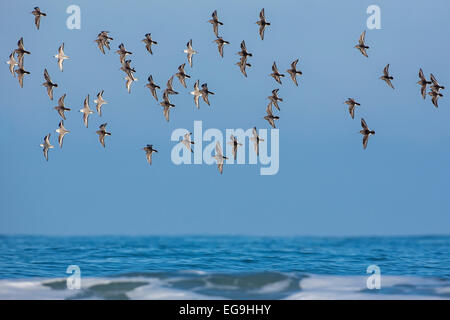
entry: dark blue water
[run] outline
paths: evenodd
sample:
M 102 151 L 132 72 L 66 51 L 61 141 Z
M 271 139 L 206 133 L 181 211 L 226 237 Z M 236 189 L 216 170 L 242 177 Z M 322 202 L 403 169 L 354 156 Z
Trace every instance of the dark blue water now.
M 79 265 L 85 277 L 100 277 L 133 274 L 193 270 L 211 273 L 254 273 L 271 271 L 287 273 L 294 272 L 301 274 L 334 275 L 366 275 L 366 268 L 374 263 L 380 267 L 384 275 L 431 277 L 450 280 L 450 236 L 408 237 L 288 237 L 228 237 L 214 236 L 164 237 L 53 237 L 31 236 L 0 236 L 0 278 L 4 279 L 37 277 L 48 278 L 67 277 L 66 270 L 68 265 Z

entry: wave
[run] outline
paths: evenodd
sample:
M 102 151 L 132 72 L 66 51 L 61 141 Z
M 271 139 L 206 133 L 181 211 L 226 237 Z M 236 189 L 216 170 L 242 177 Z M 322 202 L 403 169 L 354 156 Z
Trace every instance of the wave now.
M 240 300 L 251 299 L 287 299 L 291 300 L 304 299 L 450 299 L 450 281 L 442 279 L 396 276 L 383 276 L 380 290 L 370 290 L 366 288 L 366 277 L 358 276 L 307 275 L 291 273 L 268 272 L 237 274 L 219 274 L 195 271 L 150 273 L 135 273 L 103 278 L 83 277 L 81 281 L 81 289 L 75 290 L 67 289 L 65 278 L 13 280 L 0 280 L 0 299 L 151 299 L 236 299 Z

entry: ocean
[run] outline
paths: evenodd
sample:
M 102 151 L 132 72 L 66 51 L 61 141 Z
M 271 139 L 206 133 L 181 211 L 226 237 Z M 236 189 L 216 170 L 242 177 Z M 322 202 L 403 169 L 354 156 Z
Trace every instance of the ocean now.
M 233 236 L 108 236 L 64 237 L 30 236 L 0 236 L 0 299 L 450 299 L 450 236 L 378 237 L 255 237 Z M 68 289 L 66 268 L 71 265 L 79 266 L 81 285 L 80 289 Z M 369 289 L 367 285 L 367 267 L 375 264 L 380 270 L 380 289 Z

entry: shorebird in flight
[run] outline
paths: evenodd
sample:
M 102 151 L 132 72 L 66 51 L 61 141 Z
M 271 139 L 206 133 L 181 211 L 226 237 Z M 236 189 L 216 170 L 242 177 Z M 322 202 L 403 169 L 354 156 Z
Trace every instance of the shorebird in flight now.
M 275 116 L 273 115 L 272 106 L 272 100 L 268 105 L 266 109 L 266 111 L 267 115 L 263 118 L 268 121 L 270 125 L 274 128 L 276 128 L 274 119 L 275 120 L 278 120 L 279 118 L 279 116 Z
M 35 17 L 35 24 L 38 30 L 39 30 L 40 26 L 40 20 L 42 16 L 46 16 L 46 13 L 42 12 L 41 11 L 39 7 L 35 7 L 33 11 L 31 12 Z
M 247 78 L 246 67 L 251 67 L 251 64 L 249 63 L 247 63 L 247 59 L 244 55 L 243 57 L 241 57 L 240 61 L 236 63 L 240 68 L 241 73 Z
M 201 91 L 200 89 L 201 95 L 205 103 L 207 103 L 208 106 L 210 106 L 210 103 L 208 97 L 209 94 L 214 95 L 214 93 L 208 90 L 207 82 L 201 85 Z
M 110 44 L 109 40 L 113 40 L 114 39 L 108 36 L 109 31 L 101 31 L 98 35 L 96 40 L 94 41 L 97 43 L 98 47 L 103 54 L 105 54 L 104 47 L 106 47 L 109 51 L 110 49 L 109 43 Z
M 273 72 L 269 75 L 271 76 L 280 84 L 282 84 L 281 79 L 281 77 L 283 77 L 286 75 L 279 73 L 279 72 L 277 68 L 275 61 L 272 66 L 272 70 Z
M 134 77 L 133 73 L 137 72 L 136 71 L 135 69 L 131 67 L 131 60 L 126 60 L 122 62 L 122 65 L 120 69 L 121 70 L 125 72 L 129 78 L 134 81 Z
M 394 87 L 391 82 L 392 79 L 393 81 L 393 77 L 389 75 L 389 64 L 387 64 L 383 70 L 383 74 L 380 78 L 380 79 L 385 81 L 393 90 L 394 88 Z
M 49 139 L 51 135 L 50 133 L 44 137 L 44 143 L 39 145 L 41 146 L 40 147 L 44 148 L 43 149 L 44 156 L 47 161 L 48 161 L 48 151 L 49 149 L 53 149 L 55 147 L 50 143 Z
M 119 56 L 119 57 L 121 64 L 124 64 L 125 58 L 127 55 L 131 55 L 133 53 L 126 50 L 123 43 L 121 43 L 118 48 L 119 48 L 116 52 Z
M 15 77 L 15 73 L 14 69 L 17 64 L 18 66 L 18 62 L 15 60 L 14 53 L 14 52 L 9 56 L 9 60 L 5 63 L 9 65 L 9 69 L 12 75 Z
M 352 98 L 348 98 L 344 103 L 348 105 L 349 107 L 349 112 L 350 114 L 352 119 L 354 119 L 354 114 L 355 106 L 360 106 L 360 104 L 353 99 Z
M 69 56 L 66 56 L 64 52 L 64 43 L 62 43 L 58 50 L 58 54 L 53 56 L 58 59 L 58 65 L 60 70 L 63 71 L 63 62 L 65 59 L 69 59 Z
M 187 59 L 191 67 L 192 67 L 193 64 L 192 59 L 193 54 L 197 54 L 197 51 L 194 50 L 192 46 L 192 38 L 187 44 L 187 49 L 184 50 L 184 53 L 187 53 Z
M 262 141 L 264 141 L 264 139 L 260 138 L 257 131 L 256 127 L 254 127 L 252 133 L 253 131 L 253 137 L 249 138 L 251 139 L 249 140 L 254 142 L 254 148 L 257 155 L 258 157 L 259 155 L 259 143 Z
M 134 77 L 130 77 L 128 74 L 124 79 L 126 80 L 125 84 L 126 86 L 126 90 L 127 88 L 128 93 L 131 93 L 131 84 L 136 81 L 138 81 L 138 79 Z
M 260 18 L 261 19 L 256 22 L 260 27 L 259 28 L 259 33 L 262 41 L 263 39 L 264 41 L 264 34 L 266 26 L 270 25 L 271 24 L 267 21 L 266 20 L 265 16 L 264 7 L 260 12 L 259 16 Z
M 31 54 L 30 52 L 24 49 L 23 41 L 23 37 L 21 37 L 18 42 L 18 44 L 17 42 L 18 48 L 14 51 L 17 55 L 19 66 L 22 65 L 23 67 L 23 59 L 25 54 Z
M 19 63 L 19 67 L 13 72 L 17 73 L 18 77 L 19 85 L 20 83 L 21 88 L 23 88 L 23 81 L 25 74 L 30 74 L 30 72 L 25 70 L 23 66 L 23 60 L 22 63 Z
M 272 91 L 272 95 L 270 96 L 268 96 L 268 98 L 279 111 L 280 109 L 280 108 L 278 104 L 278 101 L 282 102 L 284 100 L 278 96 L 278 93 L 279 89 L 275 89 L 273 90 Z
M 223 25 L 223 23 L 218 20 L 217 11 L 216 9 L 212 14 L 212 20 L 211 18 L 208 22 L 212 24 L 213 26 L 213 30 L 216 37 L 220 37 L 218 35 L 218 25 Z
M 440 85 L 439 84 L 437 80 L 436 79 L 433 74 L 430 74 L 430 77 L 433 84 L 431 87 L 432 90 L 438 92 L 442 89 L 445 89 L 445 87 Z
M 63 140 L 65 135 L 70 132 L 70 131 L 65 128 L 64 126 L 64 122 L 62 119 L 59 124 L 59 128 L 55 130 L 59 134 L 58 138 L 58 142 L 60 146 L 61 149 L 63 145 Z
M 224 160 L 228 158 L 223 155 L 222 148 L 219 141 L 216 141 L 215 152 L 215 156 L 212 158 L 216 159 L 217 164 L 220 174 L 224 173 L 223 172 L 223 168 Z
M 99 136 L 99 140 L 102 146 L 105 147 L 105 136 L 111 136 L 111 133 L 106 131 L 107 122 L 99 126 L 99 130 L 96 131 L 96 132 Z
M 195 143 L 192 140 L 191 142 L 191 137 L 192 133 L 188 132 L 189 133 L 184 134 L 183 139 L 180 138 L 180 142 L 184 144 L 182 145 L 185 145 L 187 149 L 193 153 L 193 151 L 191 145 Z
M 53 101 L 53 88 L 58 86 L 57 84 L 52 82 L 50 77 L 47 71 L 47 69 L 44 69 L 44 75 L 45 81 L 42 85 L 46 87 L 47 89 L 47 93 L 51 101 L 52 99 Z
M 428 94 L 432 97 L 432 102 L 435 107 L 438 108 L 438 99 L 441 97 L 443 97 L 443 94 L 439 92 L 434 90 L 433 88 Z
M 368 57 L 366 50 L 367 49 L 369 49 L 369 46 L 366 46 L 365 43 L 365 37 L 366 31 L 363 31 L 362 34 L 361 34 L 357 45 L 355 45 L 355 49 L 356 48 L 366 57 Z
M 147 33 L 145 36 L 145 39 L 141 40 L 145 43 L 146 48 L 150 54 L 153 54 L 152 49 L 152 45 L 155 44 L 156 46 L 157 42 L 152 40 L 151 33 Z
M 170 108 L 174 108 L 176 106 L 170 102 L 168 95 L 169 94 L 165 91 L 163 94 L 163 101 L 159 104 L 164 108 L 163 110 L 164 116 L 167 122 L 169 122 L 169 120 Z
M 64 102 L 66 95 L 67 94 L 63 94 L 59 99 L 58 101 L 58 105 L 55 107 L 53 108 L 56 110 L 63 120 L 67 120 L 66 119 L 64 112 L 66 111 L 70 111 L 72 109 L 65 107 L 65 102 Z
M 152 154 L 155 152 L 159 152 L 155 149 L 154 149 L 152 144 L 147 144 L 147 146 L 141 149 L 144 150 L 146 153 L 146 157 L 147 161 L 151 166 L 152 162 Z
M 179 93 L 175 91 L 173 87 L 173 76 L 171 76 L 171 77 L 168 81 L 166 85 L 166 89 L 163 91 L 168 95 L 174 95 Z
M 84 124 L 88 129 L 88 119 L 90 114 L 94 113 L 95 112 L 91 110 L 89 104 L 89 94 L 88 94 L 84 101 L 84 106 L 83 108 L 79 110 L 82 114 L 83 112 L 83 120 Z
M 214 41 L 218 46 L 218 50 L 221 57 L 223 58 L 223 48 L 225 44 L 230 44 L 230 42 L 226 41 L 221 37 L 219 37 Z
M 291 68 L 287 70 L 296 86 L 298 86 L 297 78 L 297 74 L 300 75 L 302 75 L 302 71 L 296 69 L 296 66 L 299 60 L 300 59 L 297 59 L 291 63 Z
M 421 87 L 421 94 L 424 100 L 426 97 L 426 89 L 427 85 L 432 83 L 431 81 L 427 81 L 423 73 L 422 68 L 420 68 L 419 72 L 419 76 L 420 80 L 416 83 L 419 84 Z
M 145 86 L 149 88 L 152 95 L 154 97 L 157 102 L 158 100 L 156 89 L 160 89 L 160 87 L 154 83 L 152 75 L 151 74 L 148 78 L 148 82 L 150 82 Z
M 202 93 L 199 89 L 199 80 L 197 80 L 194 85 L 194 90 L 190 92 L 194 97 L 195 104 L 198 109 L 199 109 L 199 99 L 201 95 L 202 97 Z
M 370 136 L 375 134 L 375 131 L 369 129 L 364 119 L 362 118 L 361 117 L 361 122 L 362 130 L 360 130 L 360 132 L 363 136 L 363 149 L 366 149 L 367 147 L 368 141 Z
M 107 104 L 107 101 L 104 100 L 102 96 L 104 92 L 104 90 L 103 90 L 97 94 L 97 99 L 96 99 L 92 102 L 96 103 L 96 109 L 99 116 L 103 116 L 102 115 L 101 109 L 104 104 Z
M 241 51 L 237 52 L 239 53 L 236 53 L 243 57 L 247 58 L 248 57 L 252 57 L 252 53 L 248 52 L 246 46 L 245 41 L 243 40 L 240 45 Z
M 239 146 L 242 146 L 242 143 L 239 143 L 237 139 L 234 135 L 231 135 L 230 137 L 231 141 L 227 143 L 232 146 L 232 154 L 235 161 L 237 158 L 237 150 Z
M 185 79 L 190 77 L 189 75 L 185 73 L 184 66 L 185 68 L 185 63 L 184 63 L 178 67 L 178 72 L 175 74 L 178 78 L 180 82 L 183 86 L 184 88 L 188 87 L 186 85 Z

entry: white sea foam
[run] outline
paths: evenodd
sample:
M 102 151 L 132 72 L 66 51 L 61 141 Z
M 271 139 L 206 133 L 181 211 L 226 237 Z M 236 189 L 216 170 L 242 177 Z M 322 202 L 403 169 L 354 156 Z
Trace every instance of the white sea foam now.
M 213 275 L 196 272 L 194 278 L 177 277 L 138 276 L 106 278 L 93 278 L 86 277 L 82 279 L 82 288 L 78 290 L 70 290 L 65 287 L 65 278 L 51 279 L 0 280 L 0 299 L 106 299 L 110 298 L 149 299 L 218 299 L 233 298 L 229 292 L 235 292 L 240 295 L 247 289 L 247 297 L 258 299 L 267 295 L 279 294 L 281 298 L 293 300 L 302 299 L 450 299 L 450 282 L 428 278 L 393 276 L 382 276 L 381 290 L 367 290 L 366 285 L 366 276 L 339 276 L 311 275 L 302 279 L 289 276 L 285 279 L 266 282 L 258 288 L 241 287 L 238 281 L 231 281 L 237 285 L 213 284 L 208 281 Z M 190 286 L 177 286 L 180 281 L 191 281 L 196 282 Z
M 389 299 L 403 300 L 408 299 L 449 299 L 450 297 L 441 295 L 450 289 L 450 282 L 445 287 L 438 279 L 432 279 L 415 277 L 387 276 L 382 277 L 381 289 L 368 290 L 366 286 L 367 277 L 363 276 L 339 276 L 311 275 L 300 282 L 301 290 L 285 298 L 285 299 L 294 300 L 304 299 L 308 300 L 325 299 L 362 299 L 366 300 Z M 423 294 L 425 290 L 429 294 Z

